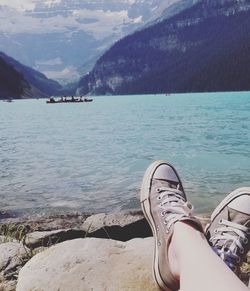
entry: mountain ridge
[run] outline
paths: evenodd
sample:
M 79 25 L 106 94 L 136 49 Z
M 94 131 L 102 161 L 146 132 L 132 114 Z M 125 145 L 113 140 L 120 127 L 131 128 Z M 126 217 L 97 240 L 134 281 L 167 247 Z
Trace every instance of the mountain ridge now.
M 221 91 L 250 89 L 249 70 L 250 59 L 246 56 L 250 46 L 250 33 L 248 27 L 250 27 L 250 6 L 248 2 L 243 0 L 239 2 L 232 1 L 204 0 L 170 18 L 143 30 L 126 37 L 118 42 L 98 60 L 92 72 L 82 78 L 79 84 L 78 92 L 86 94 L 125 94 L 202 91 Z M 245 55 L 245 60 L 240 54 Z

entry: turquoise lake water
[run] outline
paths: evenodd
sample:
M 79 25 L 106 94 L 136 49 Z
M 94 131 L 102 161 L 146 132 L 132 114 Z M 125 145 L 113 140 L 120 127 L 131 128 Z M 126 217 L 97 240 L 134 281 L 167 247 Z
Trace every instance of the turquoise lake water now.
M 11 103 L 0 102 L 0 211 L 9 211 L 20 215 L 82 211 L 90 212 L 115 211 L 139 208 L 138 195 L 144 171 L 151 162 L 158 159 L 167 159 L 175 166 L 181 177 L 187 193 L 197 212 L 206 212 L 212 210 L 227 193 L 241 186 L 250 186 L 250 93 L 233 93 L 193 94 L 129 96 L 95 97 L 93 103 L 73 104 L 46 104 L 45 100 L 22 100 Z

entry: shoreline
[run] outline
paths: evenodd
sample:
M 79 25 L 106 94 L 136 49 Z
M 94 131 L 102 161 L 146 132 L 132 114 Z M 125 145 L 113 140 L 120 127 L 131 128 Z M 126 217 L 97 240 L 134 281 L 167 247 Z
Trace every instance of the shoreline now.
M 147 243 L 151 244 L 152 240 L 152 232 L 141 210 L 135 210 L 131 211 L 123 211 L 111 213 L 78 213 L 48 216 L 38 216 L 0 219 L 0 252 L 2 257 L 0 259 L 0 290 L 12 291 L 16 290 L 19 280 L 26 281 L 26 275 L 22 275 L 22 270 L 29 271 L 29 265 L 33 264 L 36 269 L 43 266 L 36 262 L 40 258 L 48 257 L 47 268 L 54 264 L 50 259 L 49 253 L 53 253 L 59 249 L 66 248 L 65 250 L 71 257 L 71 251 L 75 252 L 76 258 L 83 255 L 76 249 L 70 249 L 76 244 L 85 245 L 90 252 L 95 243 L 97 248 L 102 248 L 102 245 L 106 244 L 107 240 L 112 244 L 117 247 L 116 251 L 123 252 L 122 249 L 131 244 L 142 244 Z M 248 283 L 250 266 L 250 258 L 249 254 L 247 260 L 242 269 L 242 279 L 246 284 Z M 201 214 L 195 216 L 201 221 L 203 228 L 210 220 L 210 214 Z M 136 255 L 143 250 L 133 248 Z M 90 269 L 96 267 L 90 263 L 92 262 L 89 258 Z M 56 255 L 55 260 L 60 260 L 60 256 Z M 152 282 L 149 268 L 149 281 Z M 104 250 L 104 258 L 107 258 L 107 254 Z M 2 264 L 3 257 L 7 264 Z M 28 284 L 36 284 L 37 282 L 32 281 Z M 48 278 L 42 278 L 46 281 Z M 31 269 L 31 276 L 33 274 Z
M 30 229 L 35 231 L 39 228 L 40 230 L 47 229 L 54 230 L 60 228 L 75 228 L 80 227 L 80 224 L 84 222 L 88 217 L 104 214 L 108 216 L 111 215 L 132 216 L 141 216 L 142 219 L 144 219 L 144 215 L 140 209 L 129 209 L 127 210 L 118 211 L 110 212 L 83 212 L 77 211 L 61 213 L 49 214 L 42 214 L 22 215 L 18 216 L 14 215 L 10 212 L 0 211 L 0 225 L 8 225 L 12 224 L 19 225 L 30 225 Z M 211 213 L 195 213 L 195 216 L 201 220 L 208 221 Z

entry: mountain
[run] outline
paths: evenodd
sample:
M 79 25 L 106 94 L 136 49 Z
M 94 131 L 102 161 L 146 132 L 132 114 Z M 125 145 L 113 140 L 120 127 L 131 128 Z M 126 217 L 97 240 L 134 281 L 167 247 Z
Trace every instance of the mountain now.
M 0 56 L 0 99 L 2 99 L 12 97 L 20 97 L 23 93 L 26 87 L 27 89 L 28 87 L 28 83 L 24 80 L 23 76 L 19 73 Z
M 35 69 L 43 73 L 48 77 L 59 81 L 63 83 L 73 81 L 79 78 L 84 73 L 92 69 L 95 62 L 114 42 L 127 35 L 141 28 L 147 24 L 172 15 L 197 1 L 193 0 L 110 0 L 106 1 L 100 0 L 69 0 L 26 0 L 18 1 L 0 0 L 0 50 L 13 57 L 22 63 Z
M 92 71 L 81 79 L 78 90 L 79 94 L 124 94 L 147 93 L 179 92 L 220 91 L 250 90 L 250 3 L 246 0 L 237 1 L 231 0 L 203 0 L 174 16 L 143 30 L 130 35 L 119 41 L 98 60 Z
M 0 98 L 10 98 L 8 97 L 16 98 L 35 97 L 33 98 L 42 97 L 47 97 L 51 95 L 58 95 L 68 93 L 62 86 L 55 81 L 49 79 L 41 73 L 31 68 L 20 63 L 14 59 L 1 52 L 0 53 Z M 70 93 L 73 92 L 71 88 Z

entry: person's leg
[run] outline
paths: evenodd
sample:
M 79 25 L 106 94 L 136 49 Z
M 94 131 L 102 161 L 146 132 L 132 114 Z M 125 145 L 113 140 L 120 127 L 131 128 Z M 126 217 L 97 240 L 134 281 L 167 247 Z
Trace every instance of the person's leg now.
M 157 161 L 150 166 L 144 175 L 141 192 L 141 203 L 143 212 L 151 227 L 155 239 L 154 258 L 154 277 L 157 283 L 162 289 L 169 290 L 178 290 L 180 286 L 182 291 L 199 291 L 203 290 L 212 291 L 244 291 L 248 289 L 215 254 L 211 249 L 205 238 L 200 224 L 192 215 L 192 205 L 187 202 L 186 196 L 180 179 L 176 171 L 171 165 L 164 161 Z
M 180 282 L 180 291 L 244 291 L 250 291 L 215 253 L 208 244 L 204 235 L 195 229 L 193 227 L 182 222 L 178 222 L 174 225 L 174 229 L 171 243 L 168 251 L 169 257 L 169 265 L 175 277 L 179 278 Z

